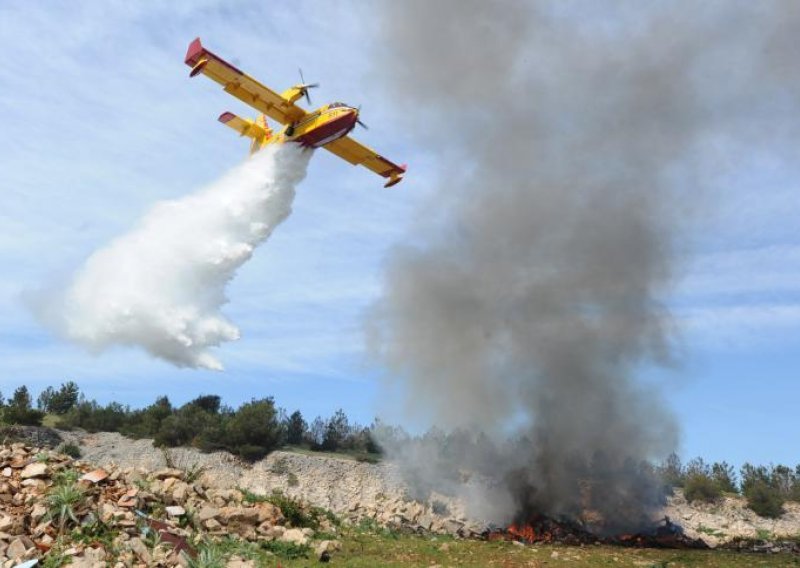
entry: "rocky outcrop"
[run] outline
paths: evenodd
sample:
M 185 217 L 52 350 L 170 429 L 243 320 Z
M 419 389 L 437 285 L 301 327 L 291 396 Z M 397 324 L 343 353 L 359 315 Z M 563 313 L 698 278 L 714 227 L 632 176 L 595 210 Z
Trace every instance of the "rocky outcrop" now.
M 788 502 L 784 505 L 784 513 L 779 519 L 770 519 L 759 516 L 747 507 L 745 497 L 726 495 L 715 503 L 687 502 L 681 490 L 676 489 L 664 511 L 672 520 L 682 526 L 689 537 L 703 539 L 709 546 L 713 547 L 742 539 L 769 542 L 787 538 L 796 539 L 800 534 L 800 503 Z

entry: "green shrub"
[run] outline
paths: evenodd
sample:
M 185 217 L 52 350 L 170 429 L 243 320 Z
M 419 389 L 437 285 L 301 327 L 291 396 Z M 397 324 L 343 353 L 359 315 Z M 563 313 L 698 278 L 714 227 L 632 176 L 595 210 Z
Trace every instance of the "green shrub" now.
M 262 541 L 260 545 L 262 549 L 268 551 L 278 557 L 288 560 L 307 558 L 311 551 L 310 545 L 300 545 L 293 542 L 286 542 L 278 540 L 272 541 Z
M 779 518 L 783 513 L 783 507 L 784 499 L 779 490 L 765 482 L 759 480 L 752 483 L 745 492 L 747 499 L 747 506 L 760 516 L 770 518 Z
M 281 492 L 277 491 L 265 499 L 280 509 L 287 522 L 291 527 L 300 528 L 307 528 L 317 529 L 319 525 L 319 516 L 324 515 L 324 511 L 315 509 L 307 511 L 300 502 L 290 497 L 284 496 Z
M 705 474 L 701 473 L 693 473 L 688 475 L 684 482 L 684 495 L 687 501 L 691 502 L 695 501 L 712 502 L 718 500 L 721 496 L 721 490 L 718 484 L 712 478 Z
M 58 448 L 58 451 L 73 458 L 73 459 L 77 459 L 81 457 L 81 452 L 79 446 L 73 443 L 65 443 Z
M 74 405 L 61 419 L 63 425 L 67 427 L 75 427 L 82 428 L 90 432 L 115 432 L 123 428 L 128 418 L 129 410 L 121 404 L 113 402 L 103 407 L 94 400 L 90 401 L 83 398 Z
M 229 450 L 247 460 L 253 461 L 259 459 L 280 446 L 282 431 L 272 397 L 258 400 L 254 400 L 244 404 L 226 421 L 224 431 L 225 438 L 224 443 Z

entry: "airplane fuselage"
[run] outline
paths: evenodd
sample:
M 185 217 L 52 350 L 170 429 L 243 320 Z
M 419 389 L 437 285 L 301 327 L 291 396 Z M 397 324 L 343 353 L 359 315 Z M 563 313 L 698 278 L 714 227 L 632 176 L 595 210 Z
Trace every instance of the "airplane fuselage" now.
M 345 105 L 341 103 L 332 103 L 310 113 L 298 122 L 286 126 L 276 137 L 275 142 L 283 142 L 292 141 L 307 147 L 320 147 L 335 140 L 347 135 L 355 127 L 359 112 L 354 108 Z

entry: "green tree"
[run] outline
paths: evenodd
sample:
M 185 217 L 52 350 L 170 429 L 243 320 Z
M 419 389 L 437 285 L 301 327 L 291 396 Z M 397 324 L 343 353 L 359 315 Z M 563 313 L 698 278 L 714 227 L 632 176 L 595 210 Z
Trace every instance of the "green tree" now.
M 711 467 L 711 476 L 722 492 L 737 493 L 736 474 L 733 466 L 724 461 L 722 462 L 715 462 Z
M 311 424 L 308 429 L 306 438 L 311 449 L 316 450 L 320 450 L 325 436 L 326 426 L 326 422 L 318 415 Z
M 277 412 L 273 399 L 270 397 L 258 400 L 254 399 L 240 406 L 226 422 L 225 427 L 225 443 L 228 449 L 245 459 L 252 460 L 259 459 L 280 446 L 282 429 L 277 417 Z
M 299 410 L 295 410 L 288 419 L 286 429 L 287 443 L 291 445 L 299 445 L 303 443 L 306 435 L 307 424 Z
M 665 485 L 669 487 L 682 487 L 685 479 L 685 473 L 679 456 L 673 452 L 668 456 L 666 460 L 662 465 L 660 469 L 661 476 Z
M 46 387 L 39 395 L 37 399 L 37 409 L 47 412 L 52 400 L 55 395 L 55 389 L 51 386 Z
M 144 409 L 133 412 L 124 431 L 125 434 L 136 438 L 149 437 L 155 437 L 161 427 L 162 422 L 174 412 L 173 408 L 167 396 L 161 396 L 156 399 L 154 403 Z
M 216 443 L 221 419 L 218 413 L 219 407 L 219 397 L 201 397 L 200 404 L 196 400 L 188 403 L 161 421 L 159 429 L 154 438 L 154 445 L 159 446 L 167 446 L 192 445 L 209 449 Z
M 329 420 L 326 425 L 321 448 L 325 451 L 335 451 L 340 448 L 350 433 L 350 426 L 347 417 L 342 409 L 338 409 Z
M 78 403 L 80 392 L 78 385 L 73 380 L 62 384 L 59 389 L 52 394 L 46 408 L 44 408 L 45 411 L 59 415 L 64 415 Z
M 221 398 L 217 395 L 201 395 L 187 404 L 195 406 L 211 414 L 216 414 L 220 411 L 221 405 Z
M 15 424 L 40 426 L 45 413 L 38 410 L 33 409 L 30 394 L 26 386 L 23 385 L 15 390 L 12 397 L 3 410 L 3 418 L 5 422 Z

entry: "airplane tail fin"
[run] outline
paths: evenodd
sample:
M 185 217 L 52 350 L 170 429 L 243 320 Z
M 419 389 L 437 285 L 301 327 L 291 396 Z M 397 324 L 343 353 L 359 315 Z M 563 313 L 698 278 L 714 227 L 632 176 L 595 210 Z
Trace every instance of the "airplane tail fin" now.
M 218 121 L 239 132 L 240 136 L 245 136 L 252 139 L 250 153 L 252 154 L 263 148 L 268 142 L 272 136 L 272 131 L 267 124 L 265 115 L 259 115 L 255 121 L 244 119 L 230 112 L 224 112 L 219 116 Z

